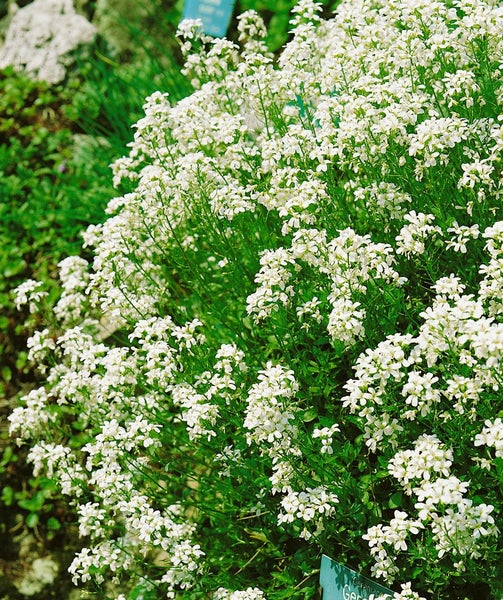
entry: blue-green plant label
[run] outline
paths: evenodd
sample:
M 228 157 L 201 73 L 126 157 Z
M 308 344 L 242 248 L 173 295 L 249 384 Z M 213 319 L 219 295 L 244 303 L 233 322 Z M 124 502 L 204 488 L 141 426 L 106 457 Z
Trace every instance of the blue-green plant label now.
M 393 599 L 393 592 L 387 588 L 369 579 L 347 567 L 333 560 L 327 556 L 323 555 L 321 560 L 320 577 L 320 582 L 323 592 L 323 600 L 374 600 L 382 595 L 388 600 Z
M 182 19 L 201 19 L 204 33 L 216 37 L 222 37 L 226 35 L 236 0 L 186 0 L 182 16 Z

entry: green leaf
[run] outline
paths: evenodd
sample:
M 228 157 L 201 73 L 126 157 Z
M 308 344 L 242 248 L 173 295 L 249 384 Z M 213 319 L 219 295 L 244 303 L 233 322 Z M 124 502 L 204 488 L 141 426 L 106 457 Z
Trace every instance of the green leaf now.
M 5 366 L 3 368 L 2 366 L 1 373 L 2 379 L 7 382 L 10 382 L 12 378 L 12 372 L 10 368 L 11 367 Z
M 303 420 L 306 424 L 307 423 L 311 422 L 317 418 L 318 414 L 316 409 L 314 408 L 310 408 L 303 412 Z
M 32 498 L 28 498 L 19 500 L 18 503 L 19 507 L 32 512 L 36 512 L 40 511 L 44 504 L 45 500 L 45 495 L 41 492 L 36 492 Z
M 401 506 L 403 501 L 403 492 L 399 491 L 397 492 L 396 492 L 389 498 L 388 505 L 390 509 L 395 509 Z
M 55 531 L 60 530 L 62 526 L 59 520 L 53 517 L 50 517 L 47 522 L 47 525 L 48 529 Z
M 30 513 L 26 518 L 25 522 L 27 527 L 32 528 L 36 527 L 39 521 L 39 515 L 36 513 Z
M 11 446 L 7 446 L 4 450 L 3 454 L 2 459 L 0 462 L 0 466 L 4 466 L 10 463 L 10 462 L 14 462 L 17 458 L 17 457 L 14 453 L 13 447 Z
M 262 532 L 258 531 L 253 531 L 245 528 L 245 532 L 252 538 L 260 541 L 266 543 L 270 543 L 269 540 L 266 535 Z
M 6 506 L 10 506 L 13 504 L 14 496 L 14 492 L 12 487 L 10 486 L 6 486 L 2 489 L 2 493 L 1 498 L 3 502 Z
M 4 270 L 4 277 L 9 278 L 19 274 L 23 272 L 26 268 L 26 264 L 23 259 L 19 259 L 12 262 L 9 267 Z
M 15 365 L 18 370 L 21 370 L 26 366 L 27 362 L 27 352 L 21 351 L 23 352 L 19 352 L 18 356 L 17 356 Z

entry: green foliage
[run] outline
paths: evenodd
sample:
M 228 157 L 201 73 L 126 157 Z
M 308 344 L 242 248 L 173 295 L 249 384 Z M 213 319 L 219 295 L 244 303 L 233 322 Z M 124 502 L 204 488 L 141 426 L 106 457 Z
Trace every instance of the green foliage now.
M 52 480 L 46 477 L 29 477 L 29 470 L 24 462 L 24 453 L 14 449 L 13 445 L 8 445 L 3 448 L 3 453 L 0 463 L 0 479 L 2 483 L 2 491 L 0 497 L 0 503 L 4 506 L 2 514 L 15 513 L 22 516 L 22 522 L 30 529 L 41 527 L 47 540 L 52 540 L 54 536 L 62 527 L 60 520 L 62 514 L 67 514 L 67 510 L 61 511 L 55 500 L 58 496 L 58 492 Z
M 146 97 L 159 89 L 169 90 L 171 101 L 176 102 L 191 92 L 190 86 L 180 74 L 179 67 L 174 58 L 169 57 L 157 58 L 153 55 L 142 59 L 137 56 L 128 62 L 120 62 L 104 48 L 97 48 L 84 60 L 79 61 L 76 77 L 68 82 L 67 86 L 71 91 L 71 104 L 67 106 L 65 112 L 83 131 L 96 137 L 104 137 L 119 154 L 127 142 L 131 142 L 133 132 L 130 124 L 135 122 L 141 117 L 143 104 Z M 98 166 L 103 162 L 95 159 Z
M 80 244 L 80 232 L 87 224 L 101 219 L 104 202 L 112 191 L 106 166 L 114 155 L 109 144 L 97 144 L 91 140 L 77 150 L 74 134 L 77 126 L 65 115 L 65 108 L 69 103 L 69 97 L 64 88 L 52 88 L 42 82 L 33 82 L 9 68 L 0 73 L 0 242 L 2 249 L 0 256 L 0 304 L 2 311 L 0 326 L 0 355 L 2 359 L 2 378 L 0 382 L 0 394 L 9 397 L 15 392 L 20 378 L 26 377 L 26 365 L 19 347 L 23 334 L 10 297 L 10 290 L 27 278 L 37 277 L 50 282 L 54 279 L 56 265 L 62 256 L 75 252 Z

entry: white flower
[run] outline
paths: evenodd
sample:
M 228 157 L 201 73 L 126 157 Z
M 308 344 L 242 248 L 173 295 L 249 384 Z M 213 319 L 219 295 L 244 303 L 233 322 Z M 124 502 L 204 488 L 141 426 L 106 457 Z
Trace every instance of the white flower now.
M 416 213 L 416 211 L 411 211 L 403 217 L 409 224 L 402 227 L 399 234 L 396 238 L 397 248 L 397 253 L 402 254 L 409 258 L 414 255 L 421 255 L 425 250 L 425 243 L 430 240 L 434 240 L 437 235 L 441 233 L 441 228 L 430 224 L 435 220 L 434 215 L 421 213 Z
M 41 299 L 47 296 L 47 292 L 42 291 L 43 283 L 30 279 L 29 279 L 18 286 L 14 291 L 14 302 L 17 309 L 20 310 L 22 306 L 28 304 L 29 306 L 30 313 L 34 313 L 37 309 Z
M 457 300 L 462 295 L 464 291 L 466 286 L 460 281 L 459 277 L 451 273 L 448 277 L 443 277 L 437 280 L 434 285 L 433 288 L 438 295 L 443 295 L 449 298 Z
M 249 432 L 247 436 L 248 443 L 266 443 L 271 444 L 276 441 L 283 440 L 288 444 L 297 436 L 297 428 L 294 423 L 296 409 L 288 400 L 294 396 L 298 389 L 298 385 L 295 379 L 294 372 L 286 369 L 280 365 L 275 365 L 268 363 L 265 370 L 259 372 L 259 382 L 253 385 L 248 392 L 246 416 L 244 422 L 244 426 Z
M 449 476 L 453 458 L 453 454 L 451 450 L 446 448 L 436 436 L 424 434 L 417 439 L 412 450 L 398 451 L 390 461 L 388 467 L 390 474 L 399 480 L 406 490 L 411 491 L 410 482 L 417 480 L 429 481 L 432 476 L 442 475 Z
M 325 487 L 320 486 L 315 488 L 308 488 L 304 491 L 298 492 L 291 491 L 281 500 L 281 504 L 283 511 L 278 516 L 278 524 L 287 523 L 292 523 L 297 519 L 308 522 L 319 519 L 320 515 L 326 517 L 330 517 L 335 511 L 335 506 L 338 502 L 338 498 L 336 494 L 332 492 L 328 492 Z
M 503 456 L 503 422 L 501 418 L 497 418 L 493 421 L 489 420 L 485 420 L 485 425 L 481 432 L 475 436 L 474 443 L 475 446 L 481 446 L 483 445 L 495 448 L 495 456 L 502 458 Z
M 452 226 L 446 231 L 455 235 L 452 238 L 446 242 L 446 248 L 452 248 L 455 252 L 459 252 L 466 255 L 467 250 L 466 243 L 471 239 L 477 239 L 480 234 L 479 226 L 476 224 L 472 226 L 459 226 L 457 222 L 454 222 Z
M 214 600 L 265 600 L 266 598 L 263 592 L 259 588 L 255 587 L 248 587 L 246 590 L 230 591 L 224 588 L 219 588 L 213 595 Z
M 332 446 L 334 433 L 339 432 L 340 428 L 338 424 L 334 424 L 330 427 L 316 428 L 313 430 L 312 437 L 316 439 L 320 439 L 321 445 L 320 453 L 333 454 L 333 450 Z

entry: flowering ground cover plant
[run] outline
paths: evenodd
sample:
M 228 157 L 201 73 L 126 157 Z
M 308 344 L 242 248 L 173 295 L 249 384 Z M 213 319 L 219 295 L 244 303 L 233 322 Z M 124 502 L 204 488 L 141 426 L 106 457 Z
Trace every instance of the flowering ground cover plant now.
M 54 478 L 77 512 L 84 547 L 69 567 L 76 584 L 93 586 L 100 596 L 114 599 L 161 598 L 270 599 L 315 597 L 320 556 L 323 552 L 395 589 L 395 598 L 500 599 L 502 595 L 501 488 L 503 473 L 503 409 L 501 401 L 503 346 L 503 233 L 501 160 L 503 145 L 503 8 L 494 2 L 465 0 L 343 1 L 332 20 L 322 21 L 315 3 L 301 0 L 292 16 L 293 37 L 275 62 L 263 44 L 264 28 L 255 12 L 241 15 L 240 45 L 204 37 L 194 21 L 181 25 L 187 72 L 197 91 L 175 105 L 161 91 L 148 97 L 129 155 L 113 163 L 115 184 L 125 191 L 109 202 L 105 224 L 89 227 L 83 238 L 92 263 L 74 255 L 60 262 L 62 293 L 46 325 L 29 340 L 29 354 L 45 375 L 45 385 L 29 393 L 10 417 L 12 433 L 29 444 L 34 471 Z M 29 280 L 17 289 L 16 302 L 47 314 L 43 285 Z

